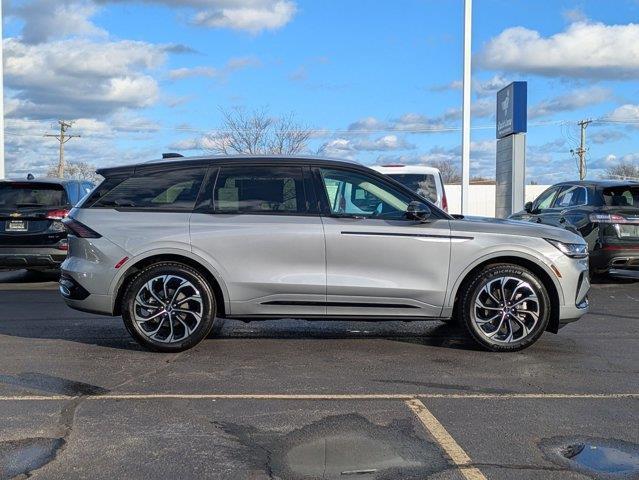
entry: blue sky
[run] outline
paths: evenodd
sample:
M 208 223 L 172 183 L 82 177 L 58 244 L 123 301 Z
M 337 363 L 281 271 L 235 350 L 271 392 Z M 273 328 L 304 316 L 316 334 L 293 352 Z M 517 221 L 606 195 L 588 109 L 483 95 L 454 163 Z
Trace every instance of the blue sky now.
M 221 125 L 220 108 L 268 108 L 273 117 L 293 112 L 299 121 L 316 131 L 308 151 L 350 158 L 369 164 L 383 162 L 430 163 L 449 160 L 459 165 L 463 2 L 459 0 L 337 1 L 269 0 L 69 0 L 62 5 L 54 0 L 5 0 L 5 97 L 7 174 L 39 173 L 58 160 L 56 141 L 44 138 L 58 117 L 76 121 L 73 132 L 83 136 L 67 144 L 68 159 L 100 166 L 149 160 L 168 150 L 200 155 L 208 137 Z M 639 101 L 639 23 L 639 2 L 634 0 L 576 1 L 474 0 L 472 176 L 494 176 L 494 115 L 496 90 L 512 80 L 527 80 L 529 101 L 528 179 L 545 184 L 576 177 L 577 167 L 569 149 L 576 147 L 577 121 L 585 117 L 597 120 L 589 128 L 588 177 L 597 178 L 608 167 L 621 161 L 638 163 Z

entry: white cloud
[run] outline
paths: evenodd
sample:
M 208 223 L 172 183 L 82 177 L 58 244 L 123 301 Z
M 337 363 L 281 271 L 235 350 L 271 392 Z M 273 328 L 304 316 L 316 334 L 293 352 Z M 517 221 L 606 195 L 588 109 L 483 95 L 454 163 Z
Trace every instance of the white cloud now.
M 110 114 L 121 108 L 142 108 L 154 104 L 159 94 L 158 84 L 149 72 L 165 63 L 166 55 L 162 47 L 139 41 L 93 42 L 86 40 L 64 40 L 35 45 L 31 45 L 9 38 L 4 41 L 5 66 L 4 71 L 6 85 L 11 92 L 10 111 L 13 116 L 25 116 L 33 118 L 86 117 L 98 117 Z
M 258 33 L 264 30 L 275 30 L 284 26 L 292 19 L 296 12 L 296 4 L 286 0 L 276 0 L 274 1 L 259 1 L 193 2 L 197 3 L 211 3 L 213 8 L 206 9 L 197 13 L 193 19 L 194 23 L 206 27 L 235 29 L 248 31 L 252 33 Z M 224 4 L 219 7 L 215 4 Z
M 573 111 L 610 100 L 612 96 L 612 92 L 608 89 L 600 87 L 589 87 L 591 88 L 577 89 L 572 91 L 541 102 L 530 107 L 528 113 L 528 118 L 537 118 L 551 115 L 562 112 Z
M 588 18 L 581 8 L 576 7 L 572 9 L 567 9 L 562 12 L 562 15 L 567 22 L 573 23 L 580 22 L 584 22 L 588 21 Z
M 473 88 L 476 93 L 480 96 L 484 96 L 493 94 L 504 87 L 511 82 L 501 75 L 496 75 L 491 78 L 483 81 L 477 79 L 473 80 Z
M 577 22 L 570 25 L 566 31 L 545 38 L 537 31 L 520 26 L 509 28 L 487 42 L 477 57 L 476 65 L 485 69 L 531 73 L 548 76 L 556 76 L 609 79 L 634 79 L 639 77 L 639 24 L 609 25 L 598 23 Z
M 605 117 L 608 121 L 609 120 L 616 122 L 639 122 L 639 105 L 635 104 L 624 104 L 614 110 Z
M 375 139 L 363 138 L 348 139 L 344 138 L 333 139 L 325 143 L 321 146 L 320 151 L 327 156 L 352 159 L 355 158 L 358 152 L 374 152 L 406 150 L 414 149 L 416 146 L 408 142 L 402 137 L 393 134 L 381 136 Z
M 53 39 L 60 39 L 77 35 L 107 37 L 107 32 L 93 24 L 89 19 L 98 12 L 98 7 L 89 0 L 83 0 L 72 2 L 60 2 L 56 0 L 35 0 L 17 5 L 8 4 L 7 15 L 20 17 L 24 22 L 22 30 L 22 39 L 24 43 L 34 44 L 41 43 Z
M 199 67 L 173 69 L 169 72 L 169 76 L 172 80 L 176 80 L 188 78 L 199 77 L 214 77 L 218 75 L 218 71 L 214 68 L 210 67 L 198 66 Z

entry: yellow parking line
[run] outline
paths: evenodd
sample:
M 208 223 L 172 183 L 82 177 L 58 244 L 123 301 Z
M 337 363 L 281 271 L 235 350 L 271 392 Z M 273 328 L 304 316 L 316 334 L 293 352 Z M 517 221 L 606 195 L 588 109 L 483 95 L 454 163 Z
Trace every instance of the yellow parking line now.
M 444 427 L 419 399 L 414 399 L 404 402 L 418 418 L 422 424 L 459 469 L 464 478 L 468 480 L 486 480 L 486 478 L 478 468 L 471 466 L 471 459 L 467 454 L 448 432 Z
M 465 393 L 410 393 L 388 394 L 383 393 L 363 394 L 255 394 L 251 393 L 229 394 L 205 393 L 186 394 L 178 393 L 111 393 L 113 394 L 90 395 L 81 396 L 87 400 L 144 400 L 163 399 L 186 400 L 323 400 L 398 400 L 427 399 L 487 399 L 494 400 L 505 399 L 603 399 L 639 399 L 639 393 L 585 393 L 581 394 L 563 393 L 523 393 L 501 394 Z M 70 395 L 13 395 L 11 396 L 0 396 L 0 401 L 31 401 L 66 400 L 78 397 Z

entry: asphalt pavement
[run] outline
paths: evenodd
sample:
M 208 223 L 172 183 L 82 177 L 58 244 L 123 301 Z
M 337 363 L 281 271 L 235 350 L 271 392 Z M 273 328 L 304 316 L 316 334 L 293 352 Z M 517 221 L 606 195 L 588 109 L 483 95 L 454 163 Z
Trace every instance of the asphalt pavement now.
M 191 351 L 171 355 L 146 352 L 130 339 L 120 318 L 100 317 L 68 309 L 58 295 L 54 276 L 15 271 L 0 274 L 0 477 L 41 479 L 124 478 L 305 479 L 309 478 L 378 479 L 639 478 L 639 283 L 601 281 L 592 287 L 592 313 L 554 335 L 547 332 L 533 347 L 519 353 L 490 353 L 476 348 L 461 329 L 439 322 L 310 322 L 298 320 L 251 322 L 226 321 L 220 337 L 207 339 Z

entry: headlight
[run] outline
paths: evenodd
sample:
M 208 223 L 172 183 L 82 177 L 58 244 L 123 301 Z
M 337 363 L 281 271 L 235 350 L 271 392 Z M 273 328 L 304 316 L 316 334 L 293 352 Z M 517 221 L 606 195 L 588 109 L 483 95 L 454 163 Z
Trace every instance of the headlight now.
M 572 258 L 584 258 L 588 257 L 588 248 L 587 244 L 582 244 L 566 243 L 555 240 L 549 239 L 545 239 L 547 241 L 563 253 L 568 256 Z

